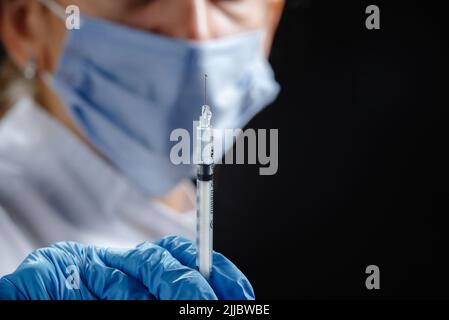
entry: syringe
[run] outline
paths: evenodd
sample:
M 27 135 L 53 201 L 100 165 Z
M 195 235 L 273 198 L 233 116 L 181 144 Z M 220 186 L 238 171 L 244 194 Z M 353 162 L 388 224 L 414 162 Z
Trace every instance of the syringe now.
M 208 280 L 212 265 L 213 229 L 213 132 L 211 124 L 212 114 L 208 105 L 202 107 L 202 112 L 197 129 L 197 158 L 198 162 L 197 169 L 197 246 L 198 250 L 197 257 L 197 264 L 199 272 Z

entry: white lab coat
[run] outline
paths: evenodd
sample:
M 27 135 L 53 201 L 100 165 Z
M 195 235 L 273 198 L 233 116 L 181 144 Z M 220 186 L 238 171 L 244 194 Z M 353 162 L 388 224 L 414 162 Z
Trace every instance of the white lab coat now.
M 139 193 L 121 175 L 30 99 L 22 99 L 0 121 L 0 276 L 13 272 L 22 261 L 32 250 L 60 241 L 74 241 L 102 246 L 129 247 L 146 240 L 155 240 L 169 234 L 182 235 L 193 240 L 195 233 L 194 194 L 193 187 L 188 181 L 179 187 L 189 200 L 187 205 L 190 209 L 182 213 L 175 212 L 157 200 L 152 200 Z

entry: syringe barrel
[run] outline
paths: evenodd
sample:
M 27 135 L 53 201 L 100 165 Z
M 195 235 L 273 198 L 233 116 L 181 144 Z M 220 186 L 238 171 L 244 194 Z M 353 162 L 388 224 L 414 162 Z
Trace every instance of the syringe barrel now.
M 198 162 L 197 167 L 197 246 L 198 250 L 197 259 L 197 265 L 200 272 L 207 280 L 211 271 L 212 263 L 213 241 L 213 156 L 213 132 L 211 124 L 211 120 L 212 114 L 208 105 L 202 106 L 202 112 L 197 130 L 197 158 Z
M 197 180 L 197 197 L 203 200 L 198 201 L 197 214 L 197 247 L 198 251 L 197 258 L 197 265 L 200 273 L 208 280 L 210 274 L 212 265 L 213 241 L 213 180 L 205 181 Z

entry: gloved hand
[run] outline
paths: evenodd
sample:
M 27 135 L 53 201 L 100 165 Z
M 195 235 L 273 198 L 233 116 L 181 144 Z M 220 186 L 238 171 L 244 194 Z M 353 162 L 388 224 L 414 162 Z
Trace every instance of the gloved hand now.
M 109 249 L 83 245 L 71 242 L 58 243 L 47 248 L 40 249 L 30 254 L 14 273 L 0 279 L 0 299 L 118 299 L 138 300 L 145 299 L 254 299 L 254 292 L 247 278 L 227 259 L 219 253 L 213 254 L 213 267 L 209 283 L 195 270 L 196 248 L 191 241 L 178 237 L 167 237 L 155 243 L 145 242 L 132 249 Z

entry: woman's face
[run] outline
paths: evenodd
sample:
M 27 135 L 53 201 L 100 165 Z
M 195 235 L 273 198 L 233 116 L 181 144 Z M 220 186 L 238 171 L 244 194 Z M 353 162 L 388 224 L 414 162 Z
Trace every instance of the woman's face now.
M 205 40 L 252 29 L 267 27 L 266 23 L 270 10 L 270 1 L 266 0 L 151 0 L 95 0 L 77 0 L 76 3 L 84 13 L 122 23 L 137 28 L 161 34 L 166 36 L 194 40 Z M 73 0 L 65 0 L 60 3 L 73 4 Z
M 80 13 L 106 19 L 140 29 L 170 37 L 196 41 L 202 41 L 256 29 L 266 29 L 265 51 L 268 55 L 274 32 L 277 26 L 282 10 L 284 0 L 113 0 L 56 0 L 61 6 L 76 5 L 80 8 Z M 38 68 L 50 71 L 54 70 L 63 47 L 66 32 L 65 23 L 53 14 L 37 0 L 4 0 L 1 15 L 1 27 L 3 42 L 10 56 L 18 65 L 22 67 L 31 56 L 37 60 Z

